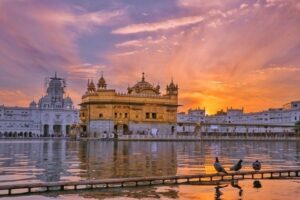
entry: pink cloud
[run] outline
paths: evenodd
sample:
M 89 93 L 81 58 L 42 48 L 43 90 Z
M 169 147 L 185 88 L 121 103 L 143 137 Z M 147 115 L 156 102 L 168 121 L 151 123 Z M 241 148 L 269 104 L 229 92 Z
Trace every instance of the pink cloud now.
M 121 57 L 114 56 L 110 57 L 113 69 L 118 74 L 134 74 L 118 80 L 125 85 L 132 82 L 133 77 L 138 78 L 137 71 L 145 71 L 151 81 L 161 83 L 162 89 L 169 82 L 171 75 L 179 85 L 180 91 L 179 99 L 181 104 L 185 105 L 179 109 L 184 111 L 190 107 L 204 107 L 213 114 L 216 110 L 230 106 L 243 107 L 248 111 L 255 111 L 281 105 L 289 101 L 299 99 L 299 90 L 294 85 L 299 83 L 298 70 L 300 59 L 296 56 L 286 60 L 284 65 L 280 64 L 276 67 L 265 69 L 270 63 L 276 63 L 278 58 L 289 57 L 287 53 L 299 45 L 300 27 L 298 23 L 299 15 L 298 10 L 288 8 L 279 12 L 280 7 L 253 9 L 238 9 L 229 16 L 215 15 L 204 15 L 205 21 L 188 28 L 182 28 L 181 32 L 164 33 L 168 39 L 157 44 L 147 44 L 144 39 L 135 38 L 146 50 L 136 50 L 141 47 L 127 45 L 126 51 L 132 50 L 136 53 Z M 212 29 L 208 25 L 218 20 L 222 23 Z M 228 9 L 220 7 L 220 12 L 227 13 Z M 158 31 L 156 31 L 154 37 L 163 33 Z M 289 63 L 298 63 L 292 68 Z M 261 75 L 257 72 L 261 70 L 266 74 Z M 162 48 L 165 53 L 158 53 Z M 293 19 L 289 16 L 298 16 Z M 191 11 L 196 11 L 194 6 Z
M 150 23 L 132 24 L 112 31 L 113 34 L 130 34 L 144 32 L 151 32 L 159 30 L 165 30 L 174 28 L 198 23 L 203 21 L 203 17 L 201 16 L 191 16 L 189 17 L 185 17 L 173 19 L 171 19 L 163 21 Z
M 113 20 L 124 14 L 124 10 L 103 11 L 105 10 L 89 12 L 83 9 L 79 9 L 63 3 L 53 6 L 41 1 L 0 1 L 0 25 L 1 29 L 0 38 L 0 53 L 1 83 L 0 90 L 5 91 L 9 88 L 16 88 L 26 94 L 32 91 L 39 91 L 39 88 L 43 88 L 43 81 L 44 77 L 53 75 L 56 70 L 60 76 L 66 76 L 72 83 L 67 86 L 82 89 L 86 86 L 79 87 L 80 80 L 97 74 L 102 69 L 102 65 L 83 66 L 84 62 L 79 54 L 78 38 L 84 33 L 91 33 L 95 27 L 113 24 Z M 28 98 L 19 93 L 14 93 L 2 92 L 0 95 L 1 103 L 9 104 L 13 102 L 17 105 L 28 106 Z M 23 101 L 16 100 L 18 95 Z M 79 81 L 72 81 L 69 79 L 75 79 Z M 77 104 L 81 99 L 76 99 Z M 40 91 L 39 96 L 44 95 Z
M 0 93 L 1 101 L 0 105 L 3 104 L 7 106 L 28 106 L 29 104 L 32 100 L 37 100 L 38 97 L 34 95 L 29 95 L 20 90 L 0 90 Z
M 28 105 L 17 100 L 18 96 L 29 101 L 32 99 L 23 95 L 34 92 L 40 96 L 44 76 L 48 76 L 58 71 L 60 76 L 67 76 L 68 92 L 77 105 L 86 87 L 85 79 L 93 77 L 96 83 L 102 70 L 109 86 L 125 92 L 127 86 L 135 84 L 141 77 L 142 72 L 146 72 L 146 80 L 154 84 L 160 83 L 163 94 L 166 86 L 173 76 L 175 82 L 179 84 L 180 92 L 179 98 L 180 104 L 185 105 L 179 109 L 184 111 L 190 107 L 205 107 L 211 113 L 228 106 L 245 107 L 247 111 L 261 110 L 268 107 L 279 106 L 288 101 L 299 99 L 299 89 L 294 85 L 299 85 L 298 71 L 300 64 L 299 52 L 300 19 L 299 6 L 296 1 L 244 1 L 249 7 L 242 6 L 240 0 L 177 0 L 176 12 L 167 14 L 156 12 L 155 20 L 150 20 L 154 13 L 148 12 L 137 19 L 121 7 L 113 11 L 106 9 L 90 12 L 72 7 L 70 3 L 57 6 L 49 6 L 38 1 L 0 1 L 0 57 L 1 77 L 0 96 L 1 102 Z M 80 52 L 95 54 L 100 62 L 91 63 L 85 56 L 81 57 Z M 100 48 L 107 48 L 106 53 L 100 52 L 92 40 L 103 40 Z M 78 42 L 83 36 L 85 41 L 88 37 L 94 36 L 82 49 Z M 105 27 L 96 36 L 91 34 L 100 26 Z M 11 92 L 16 88 L 23 93 L 17 93 Z M 101 37 L 104 31 L 110 38 Z M 101 64 L 102 59 L 106 61 L 105 65 Z M 266 6 L 269 2 L 272 6 Z

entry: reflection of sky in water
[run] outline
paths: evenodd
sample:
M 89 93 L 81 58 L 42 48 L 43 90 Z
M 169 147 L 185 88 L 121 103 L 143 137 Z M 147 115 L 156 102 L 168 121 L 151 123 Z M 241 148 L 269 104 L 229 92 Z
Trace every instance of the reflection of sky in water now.
M 165 200 L 169 199 L 194 200 L 203 200 L 220 199 L 224 200 L 241 199 L 245 200 L 262 199 L 278 199 L 282 200 L 299 199 L 300 191 L 300 180 L 265 180 L 260 180 L 261 188 L 255 188 L 253 185 L 253 180 L 238 181 L 238 187 L 234 187 L 229 183 L 223 183 L 219 190 L 216 186 L 190 185 L 178 185 L 145 187 L 127 188 L 120 189 L 120 188 L 100 190 L 91 190 L 63 192 L 53 192 L 41 195 L 35 195 L 16 197 L 2 199 L 27 200 L 46 200 L 59 199 L 64 200 L 83 199 L 96 200 L 94 199 L 105 200 L 121 199 L 126 200 L 141 199 L 145 200 L 156 199 L 160 199 Z
M 11 140 L 0 141 L 0 184 L 32 182 L 41 181 L 78 180 L 106 178 L 121 177 L 151 176 L 184 174 L 207 173 L 215 173 L 213 165 L 215 155 L 219 157 L 226 170 L 241 158 L 245 161 L 243 170 L 252 170 L 251 166 L 252 162 L 258 159 L 262 161 L 262 169 L 278 169 L 295 168 L 300 166 L 299 151 L 300 153 L 300 142 L 265 142 L 255 141 L 243 142 L 239 141 L 207 142 L 115 142 L 93 141 L 85 142 L 58 140 L 37 140 L 33 141 Z
M 220 160 L 225 168 L 229 168 L 232 164 L 236 162 L 241 158 L 244 160 L 244 170 L 252 170 L 251 165 L 253 161 L 257 159 L 261 160 L 263 164 L 262 169 L 280 169 L 289 167 L 294 168 L 300 165 L 299 156 L 300 143 L 294 142 L 243 142 L 239 141 L 207 142 L 113 142 L 93 141 L 85 142 L 58 140 L 39 140 L 31 141 L 5 140 L 0 142 L 0 183 L 15 182 L 53 181 L 66 180 L 77 180 L 118 177 L 150 176 L 163 175 L 206 173 L 215 173 L 214 169 L 212 165 L 215 156 L 219 156 Z

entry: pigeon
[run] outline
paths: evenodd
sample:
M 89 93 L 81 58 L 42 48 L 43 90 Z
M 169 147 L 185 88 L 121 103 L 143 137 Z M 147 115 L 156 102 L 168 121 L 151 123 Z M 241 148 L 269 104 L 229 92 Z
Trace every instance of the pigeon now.
M 254 162 L 253 162 L 252 166 L 255 171 L 259 171 L 261 168 L 261 163 L 257 160 Z
M 221 189 L 228 186 L 228 184 L 224 185 L 217 185 L 215 188 L 215 193 L 216 197 L 215 195 L 216 199 L 220 199 L 220 196 L 224 194 L 221 192 Z
M 216 160 L 214 164 L 214 167 L 217 172 L 222 172 L 226 174 L 228 174 L 222 166 L 218 159 L 218 157 L 216 157 Z
M 253 183 L 253 187 L 256 188 L 261 188 L 262 186 L 259 180 L 255 180 Z
M 242 164 L 243 160 L 241 158 L 235 165 L 230 168 L 230 171 L 238 171 L 242 168 Z
M 242 187 L 238 185 L 238 181 L 236 179 L 236 183 L 233 179 L 233 181 L 231 181 L 231 186 L 235 188 L 239 189 L 239 196 L 242 196 L 243 192 L 243 191 Z

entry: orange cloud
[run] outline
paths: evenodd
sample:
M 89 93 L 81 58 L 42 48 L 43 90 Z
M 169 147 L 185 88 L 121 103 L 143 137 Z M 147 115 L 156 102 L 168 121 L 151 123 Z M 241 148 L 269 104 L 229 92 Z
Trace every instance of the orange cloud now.
M 133 71 L 133 76 L 119 78 L 119 85 L 132 83 L 133 78 L 139 79 L 137 72 L 145 71 L 149 76 L 150 82 L 160 82 L 163 88 L 169 82 L 171 75 L 179 85 L 180 91 L 179 100 L 181 105 L 180 110 L 184 111 L 191 107 L 205 107 L 208 113 L 212 114 L 218 110 L 231 106 L 240 108 L 244 107 L 245 111 L 256 111 L 266 109 L 270 107 L 280 107 L 285 103 L 299 98 L 300 89 L 294 86 L 300 82 L 299 75 L 300 58 L 288 53 L 299 45 L 300 26 L 296 25 L 299 18 L 290 19 L 290 15 L 299 16 L 298 10 L 293 9 L 288 12 L 275 11 L 281 7 L 265 8 L 255 8 L 254 5 L 249 6 L 239 5 L 238 9 L 230 12 L 230 16 L 212 13 L 228 13 L 226 9 L 208 13 L 202 24 L 195 24 L 190 28 L 178 27 L 176 32 L 167 32 L 163 30 L 153 29 L 157 31 L 152 36 L 159 38 L 159 35 L 164 35 L 167 39 L 155 45 L 146 43 L 141 39 L 136 39 L 141 45 L 126 45 L 126 51 L 133 51 L 135 54 L 125 54 L 121 57 L 111 54 L 110 59 L 113 70 L 119 74 L 127 74 Z M 132 29 L 124 30 L 124 33 L 134 33 L 140 29 Z M 220 23 L 216 26 L 208 25 L 218 20 Z M 278 63 L 275 68 L 273 63 Z M 144 31 L 143 25 L 140 31 Z M 296 63 L 292 67 L 290 63 Z
M 141 78 L 141 72 L 145 72 L 147 81 L 154 84 L 160 83 L 163 93 L 172 76 L 180 89 L 179 101 L 182 106 L 180 111 L 193 107 L 205 107 L 210 114 L 219 109 L 229 107 L 244 107 L 246 111 L 255 111 L 280 106 L 286 102 L 299 99 L 299 75 L 300 59 L 298 54 L 300 47 L 299 2 L 294 0 L 261 1 L 217 0 L 177 0 L 171 5 L 162 3 L 169 12 L 154 11 L 147 7 L 147 13 L 138 6 L 126 6 L 126 3 L 116 4 L 108 9 L 94 3 L 93 11 L 88 12 L 85 8 L 76 9 L 68 4 L 52 7 L 42 3 L 28 4 L 23 1 L 1 1 L 0 12 L 0 43 L 1 91 L 6 91 L 10 88 L 16 88 L 26 94 L 41 87 L 43 77 L 58 71 L 60 76 L 67 76 L 68 92 L 75 102 L 79 103 L 86 86 L 86 79 L 93 77 L 97 80 L 103 70 L 109 87 L 123 91 Z M 2 93 L 3 103 L 25 104 L 16 100 L 15 93 Z M 23 97 L 28 100 L 27 105 L 32 98 Z M 98 35 L 91 35 L 95 31 Z M 92 63 L 86 65 L 81 63 Z
M 10 90 L 0 90 L 1 105 L 2 104 L 3 104 L 7 106 L 21 106 L 28 107 L 30 102 L 33 100 L 37 100 L 38 97 L 34 95 L 29 95 L 27 94 L 22 91 L 18 90 L 14 91 Z

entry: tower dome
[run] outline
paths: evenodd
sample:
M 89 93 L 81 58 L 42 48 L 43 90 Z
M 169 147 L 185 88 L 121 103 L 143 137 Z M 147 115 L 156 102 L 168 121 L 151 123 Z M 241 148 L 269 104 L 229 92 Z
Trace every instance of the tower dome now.
M 87 88 L 86 94 L 92 94 L 96 92 L 96 88 L 94 83 L 92 79 L 91 81 L 91 83 L 88 79 Z
M 170 95 L 178 95 L 178 85 L 177 84 L 175 85 L 173 81 L 173 77 L 171 80 L 171 83 L 168 85 L 167 86 L 166 91 L 167 89 L 167 94 Z
M 98 85 L 98 89 L 106 89 L 107 87 L 106 81 L 105 80 L 103 76 L 103 73 L 101 73 L 101 77 L 98 82 L 97 87 Z

